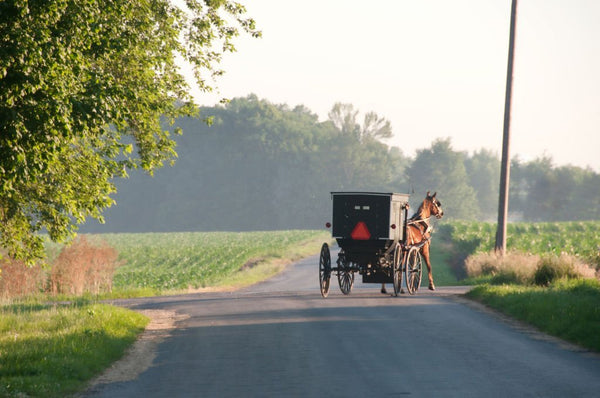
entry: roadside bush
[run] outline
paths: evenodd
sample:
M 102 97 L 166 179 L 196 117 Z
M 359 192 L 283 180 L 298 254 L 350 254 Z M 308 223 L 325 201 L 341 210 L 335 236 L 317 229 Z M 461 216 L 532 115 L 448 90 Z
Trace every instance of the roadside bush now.
M 509 283 L 526 284 L 531 283 L 539 261 L 539 256 L 513 251 L 509 251 L 503 257 L 494 252 L 473 254 L 465 259 L 465 268 L 467 276 L 475 278 L 485 276 L 491 276 L 491 282 L 495 284 Z
M 86 292 L 96 294 L 106 291 L 111 291 L 113 275 L 117 264 L 118 254 L 116 250 L 103 243 L 96 246 L 89 243 L 85 236 L 78 236 L 71 245 L 64 247 L 53 264 L 49 278 L 49 291 L 53 294 L 67 294 L 80 295 Z
M 65 246 L 56 254 L 49 256 L 50 266 L 43 266 L 37 265 L 30 267 L 22 262 L 13 260 L 5 255 L 0 261 L 0 298 L 7 299 L 33 295 L 43 292 L 58 294 L 80 295 L 86 292 L 96 294 L 112 290 L 113 275 L 118 262 L 118 252 L 104 243 L 90 243 L 85 236 L 80 236 L 73 241 L 71 245 Z
M 43 291 L 45 283 L 45 271 L 38 265 L 29 267 L 24 263 L 20 261 L 14 261 L 5 255 L 0 262 L 0 298 L 6 299 L 10 298 L 36 294 Z
M 559 279 L 595 278 L 596 270 L 584 263 L 579 257 L 564 253 L 558 256 L 552 255 L 541 256 L 512 251 L 500 256 L 494 252 L 486 253 L 480 253 L 469 256 L 465 261 L 465 270 L 468 277 L 473 278 L 487 278 L 491 284 L 515 284 L 526 285 L 535 284 L 541 286 L 547 286 Z
M 583 263 L 580 259 L 575 256 L 562 253 L 560 256 L 546 256 L 542 257 L 535 272 L 534 279 L 534 284 L 542 286 L 547 286 L 557 280 L 565 278 L 571 279 L 576 278 L 595 278 L 595 270 Z

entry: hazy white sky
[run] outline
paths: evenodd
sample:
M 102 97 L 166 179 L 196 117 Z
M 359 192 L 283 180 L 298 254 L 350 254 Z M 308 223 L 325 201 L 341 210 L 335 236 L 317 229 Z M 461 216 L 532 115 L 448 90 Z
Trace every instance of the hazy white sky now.
M 236 41 L 238 52 L 226 55 L 221 65 L 226 72 L 217 82 L 219 96 L 202 94 L 196 98 L 201 105 L 214 105 L 220 97 L 231 98 L 253 94 L 277 104 L 304 105 L 324 119 L 335 102 L 351 103 L 362 112 L 373 111 L 391 121 L 394 135 L 388 144 L 400 147 L 407 155 L 414 156 L 415 150 L 428 147 L 435 138 L 451 137 L 454 149 L 470 151 L 485 148 L 501 154 L 511 0 L 312 0 L 294 1 L 272 0 L 240 0 L 263 33 L 263 39 L 241 37 Z M 511 155 L 528 161 L 545 154 L 552 157 L 556 165 L 570 164 L 600 170 L 600 0 L 519 0 L 518 11 L 511 131 Z

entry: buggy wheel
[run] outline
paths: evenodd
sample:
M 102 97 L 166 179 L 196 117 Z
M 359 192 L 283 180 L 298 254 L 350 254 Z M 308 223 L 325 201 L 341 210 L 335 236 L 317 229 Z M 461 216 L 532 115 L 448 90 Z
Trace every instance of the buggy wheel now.
M 354 272 L 347 269 L 339 269 L 337 274 L 339 286 L 342 293 L 346 295 L 350 294 L 353 286 L 354 280 Z
M 414 295 L 420 286 L 421 282 L 422 272 L 422 258 L 420 252 L 420 248 L 412 247 L 409 251 L 406 257 L 405 274 L 405 281 L 408 293 Z
M 321 250 L 319 262 L 319 277 L 320 291 L 323 298 L 327 297 L 329 290 L 330 285 L 331 269 L 331 258 L 329 248 L 327 243 L 323 243 Z
M 403 251 L 402 250 L 402 246 L 399 244 L 397 244 L 394 251 L 393 264 L 392 264 L 394 295 L 397 296 L 401 292 L 402 276 L 402 268 L 401 259 Z
M 346 259 L 343 249 L 338 255 L 337 264 L 337 275 L 339 287 L 343 294 L 348 295 L 351 291 L 353 286 L 354 280 L 354 272 L 350 270 L 350 266 Z

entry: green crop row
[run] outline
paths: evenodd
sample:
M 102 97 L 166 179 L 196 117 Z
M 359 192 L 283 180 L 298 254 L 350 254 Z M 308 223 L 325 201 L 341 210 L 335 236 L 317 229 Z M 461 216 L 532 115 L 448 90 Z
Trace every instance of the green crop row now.
M 95 238 L 100 238 L 119 252 L 119 261 L 123 264 L 114 272 L 113 287 L 118 290 L 135 289 L 151 289 L 161 291 L 206 287 L 217 284 L 246 266 L 252 265 L 265 259 L 282 257 L 287 250 L 308 241 L 323 238 L 327 234 L 321 231 L 293 230 L 289 231 L 243 232 L 210 232 L 111 234 L 94 235 Z

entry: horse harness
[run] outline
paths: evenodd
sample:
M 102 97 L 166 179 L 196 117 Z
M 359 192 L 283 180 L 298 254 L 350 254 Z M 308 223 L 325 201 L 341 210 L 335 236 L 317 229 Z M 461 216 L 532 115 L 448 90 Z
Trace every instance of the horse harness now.
M 426 242 L 427 240 L 431 239 L 431 233 L 433 229 L 429 223 L 430 217 L 423 219 L 418 214 L 409 219 L 406 225 L 416 225 L 419 230 L 422 234 L 423 238 L 422 242 Z M 428 234 L 429 232 L 429 236 L 425 236 Z M 416 242 L 412 242 L 413 244 Z

